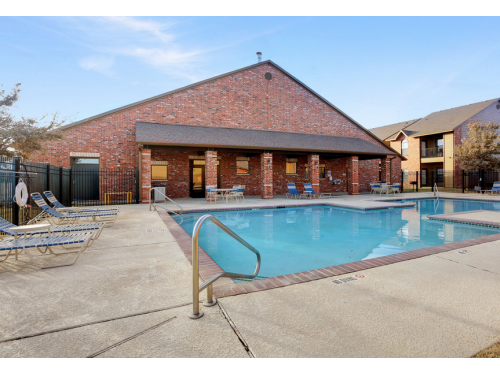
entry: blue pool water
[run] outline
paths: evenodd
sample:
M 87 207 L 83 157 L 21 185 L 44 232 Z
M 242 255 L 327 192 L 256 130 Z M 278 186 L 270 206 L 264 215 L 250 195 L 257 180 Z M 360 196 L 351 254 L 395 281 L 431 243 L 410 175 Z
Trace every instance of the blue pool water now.
M 223 223 L 257 249 L 262 254 L 262 264 L 259 276 L 270 277 L 326 267 L 469 239 L 499 233 L 500 229 L 470 225 L 449 223 L 426 219 L 428 215 L 478 210 L 500 210 L 500 203 L 457 200 L 439 200 L 425 199 L 415 201 L 416 207 L 365 211 L 351 210 L 334 207 L 321 206 L 216 212 L 210 212 Z M 253 274 L 256 256 L 209 221 L 203 225 L 199 239 L 200 245 L 225 271 Z M 194 224 L 204 213 L 183 214 L 183 216 L 174 218 L 188 234 L 192 235 Z

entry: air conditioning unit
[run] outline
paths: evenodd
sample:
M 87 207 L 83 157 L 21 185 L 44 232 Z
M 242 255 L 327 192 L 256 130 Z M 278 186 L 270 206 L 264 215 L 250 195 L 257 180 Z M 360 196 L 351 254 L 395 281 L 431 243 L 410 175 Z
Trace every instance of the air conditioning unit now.
M 164 187 L 155 187 L 154 191 L 153 189 L 154 196 L 153 194 L 153 199 L 154 203 L 165 202 L 166 188 Z

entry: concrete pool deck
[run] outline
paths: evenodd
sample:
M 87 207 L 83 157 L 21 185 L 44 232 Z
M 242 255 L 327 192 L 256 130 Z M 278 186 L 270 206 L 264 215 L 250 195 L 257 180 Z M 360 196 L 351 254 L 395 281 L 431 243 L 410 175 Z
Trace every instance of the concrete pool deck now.
M 254 293 L 221 298 L 218 305 L 203 309 L 205 316 L 197 321 L 186 317 L 191 308 L 191 266 L 178 243 L 155 211 L 149 211 L 147 205 L 121 206 L 121 213 L 114 227 L 105 229 L 101 237 L 73 266 L 44 270 L 33 267 L 25 257 L 0 264 L 1 290 L 0 357 L 248 357 L 253 355 L 257 357 L 468 357 L 500 340 L 500 302 L 496 297 L 500 281 L 500 241 L 490 242 L 352 273 Z M 378 196 L 361 195 L 357 197 L 344 196 L 322 200 L 363 208 L 385 205 Z M 247 199 L 256 204 L 269 206 L 312 203 L 279 198 L 271 201 Z M 500 200 L 500 197 L 441 193 L 442 197 Z M 183 206 L 197 209 L 208 206 L 202 202 L 181 202 Z M 430 193 L 403 194 L 404 199 L 427 197 Z M 349 276 L 355 281 L 338 284 L 331 281 Z M 477 220 L 477 213 L 461 214 L 462 219 Z M 493 214 L 487 219 L 500 223 L 500 215 Z

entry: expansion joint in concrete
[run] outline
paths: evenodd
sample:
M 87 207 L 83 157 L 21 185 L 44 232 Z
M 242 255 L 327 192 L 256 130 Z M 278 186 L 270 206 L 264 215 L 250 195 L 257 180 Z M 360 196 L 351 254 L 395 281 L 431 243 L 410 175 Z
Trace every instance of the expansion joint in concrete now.
M 248 354 L 250 358 L 255 358 L 255 356 L 251 349 L 248 345 L 246 341 L 241 334 L 228 314 L 218 299 L 217 303 L 221 312 L 223 317 L 227 320 L 229 324 L 237 336 L 239 340 Z

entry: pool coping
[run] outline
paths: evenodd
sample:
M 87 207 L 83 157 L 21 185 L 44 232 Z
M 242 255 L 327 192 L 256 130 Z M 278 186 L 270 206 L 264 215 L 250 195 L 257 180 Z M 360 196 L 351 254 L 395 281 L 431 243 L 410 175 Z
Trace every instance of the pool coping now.
M 436 215 L 428 216 L 428 219 L 437 221 L 441 221 L 455 223 L 475 225 L 496 228 L 500 228 L 500 222 L 494 222 L 482 220 L 471 219 L 455 217 L 456 216 L 473 213 L 477 213 L 484 212 L 484 213 L 491 212 L 497 212 L 499 211 L 485 210 L 475 210 L 471 211 L 468 211 L 456 213 L 452 213 Z
M 461 249 L 467 247 L 500 240 L 500 233 L 495 234 L 446 244 L 363 260 L 344 264 L 284 275 L 238 283 L 229 278 L 221 278 L 213 283 L 213 294 L 216 298 L 220 298 L 268 290 L 306 282 L 338 276 L 410 260 L 440 253 Z M 188 260 L 192 263 L 192 237 L 165 211 L 158 214 L 174 237 Z M 224 271 L 200 246 L 199 255 L 199 275 L 205 281 Z M 465 213 L 460 213 L 428 216 L 435 220 L 490 226 L 491 223 L 475 220 L 454 218 L 449 216 Z M 210 209 L 210 211 L 226 211 L 241 210 L 241 208 L 230 208 L 220 210 Z M 300 207 L 305 205 L 293 206 L 280 206 L 275 207 L 267 206 L 262 208 Z M 192 212 L 207 212 L 199 209 Z M 476 212 L 484 210 L 466 211 L 469 212 Z M 323 206 L 329 206 L 329 204 L 319 204 Z M 384 209 L 379 207 L 369 209 Z M 500 227 L 499 223 L 495 227 Z
M 184 209 L 182 213 L 192 213 L 209 212 L 232 211 L 267 209 L 286 208 L 300 207 L 317 206 L 329 206 L 360 211 L 366 211 L 388 209 L 393 209 L 414 207 L 416 203 L 403 203 L 395 205 L 395 204 L 385 206 L 363 207 L 323 201 L 310 202 L 311 203 L 285 205 L 281 204 L 261 206 L 259 205 L 255 205 L 244 207 L 224 207 L 202 208 Z M 180 210 L 170 210 L 175 213 L 181 214 Z M 379 203 L 384 201 L 375 201 Z

